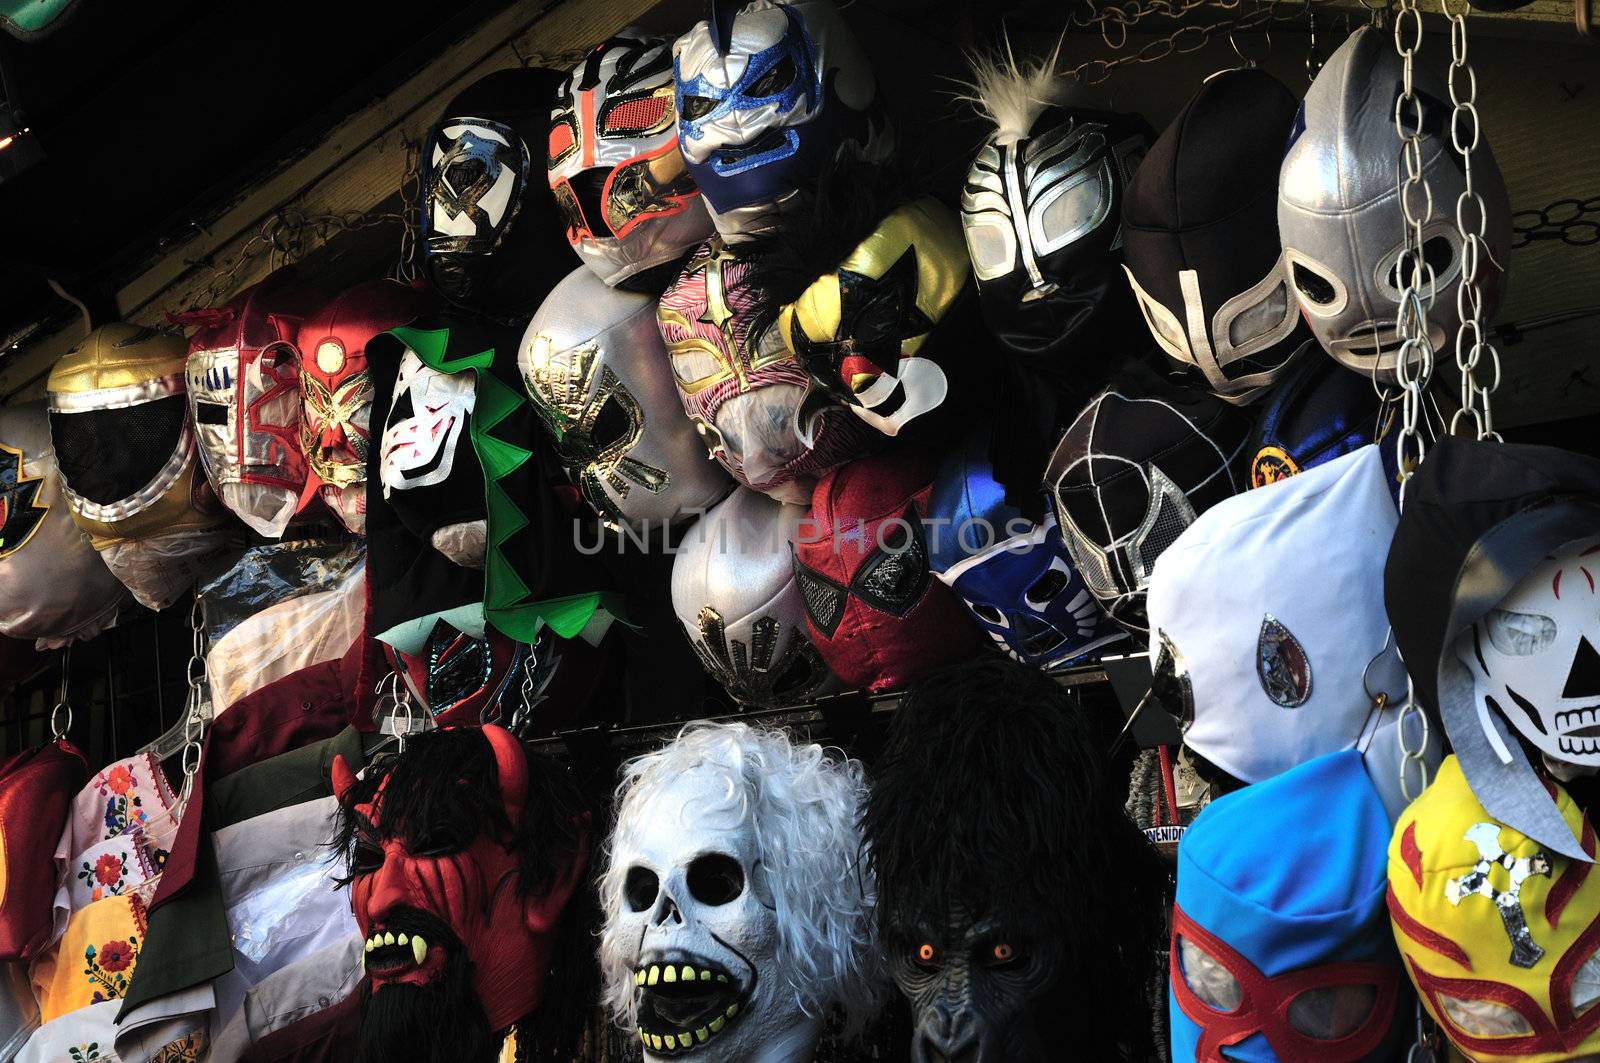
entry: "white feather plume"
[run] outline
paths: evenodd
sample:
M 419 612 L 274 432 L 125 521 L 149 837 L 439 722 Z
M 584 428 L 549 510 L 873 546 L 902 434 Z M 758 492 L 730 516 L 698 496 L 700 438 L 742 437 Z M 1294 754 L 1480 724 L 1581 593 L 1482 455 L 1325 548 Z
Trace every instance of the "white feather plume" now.
M 1073 81 L 1058 70 L 1063 39 L 1059 39 L 1049 56 L 1018 62 L 1007 37 L 1002 52 L 971 53 L 972 81 L 961 83 L 966 91 L 957 97 L 971 104 L 997 127 L 997 143 L 1002 145 L 1014 143 L 1028 136 L 1035 120 L 1047 108 L 1073 103 L 1078 94 Z

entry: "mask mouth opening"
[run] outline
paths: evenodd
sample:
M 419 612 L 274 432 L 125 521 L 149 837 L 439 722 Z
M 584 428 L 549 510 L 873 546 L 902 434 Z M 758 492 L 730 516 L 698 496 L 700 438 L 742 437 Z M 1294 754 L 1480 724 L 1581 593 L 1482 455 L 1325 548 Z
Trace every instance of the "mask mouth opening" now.
M 750 158 L 780 151 L 788 147 L 792 153 L 791 137 L 794 131 L 778 127 L 770 127 L 754 139 L 743 144 L 727 145 L 717 148 L 716 157 L 718 166 L 724 168 L 734 166 Z
M 638 1034 L 645 1048 L 661 1053 L 690 1051 L 716 1038 L 747 1011 L 755 988 L 754 977 L 748 986 L 740 984 L 738 977 L 714 962 L 690 956 L 641 963 L 634 971 L 634 982 L 639 991 Z
M 424 912 L 400 911 L 391 919 L 384 919 L 374 923 L 364 945 L 363 967 L 374 981 L 412 980 L 407 976 L 423 975 L 425 980 L 434 976 L 461 947 L 460 942 L 444 922 Z

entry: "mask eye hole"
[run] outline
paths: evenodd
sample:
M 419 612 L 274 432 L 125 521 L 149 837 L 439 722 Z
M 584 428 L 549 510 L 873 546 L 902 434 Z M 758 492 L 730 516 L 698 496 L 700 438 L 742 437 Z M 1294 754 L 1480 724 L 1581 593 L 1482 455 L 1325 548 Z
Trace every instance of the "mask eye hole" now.
M 596 416 L 591 433 L 592 442 L 599 449 L 604 450 L 622 441 L 630 432 L 629 416 L 613 395 L 607 399 Z
M 992 969 L 1003 969 L 1016 967 L 1023 963 L 1025 955 L 1022 949 L 1005 940 L 992 943 L 981 950 L 981 959 L 984 965 Z
M 1316 306 L 1329 306 L 1336 300 L 1336 289 L 1327 279 L 1312 271 L 1298 261 L 1292 264 L 1292 275 L 1296 289 L 1303 298 Z
M 796 70 L 792 58 L 786 55 L 762 76 L 749 90 L 750 96 L 763 97 L 776 94 L 787 88 L 795 80 Z
M 350 862 L 350 875 L 359 876 L 373 873 L 383 866 L 385 858 L 384 850 L 371 838 L 358 834 L 353 849 Z
M 1287 1009 L 1286 1018 L 1296 1030 L 1312 1038 L 1331 1041 L 1351 1035 L 1361 1028 L 1370 1016 L 1377 1001 L 1377 987 L 1366 984 L 1349 984 L 1310 989 L 1294 998 Z
M 202 401 L 196 401 L 195 406 L 194 419 L 197 424 L 220 425 L 226 425 L 228 420 L 228 408 L 225 404 Z
M 1189 989 L 1208 1007 L 1223 1014 L 1239 1009 L 1243 999 L 1242 988 L 1235 978 L 1217 961 L 1196 944 L 1181 936 L 1178 942 L 1181 975 Z
M 684 95 L 679 103 L 681 120 L 692 121 L 700 119 L 715 109 L 717 101 L 711 98 L 697 95 Z
M 942 964 L 942 955 L 939 949 L 931 943 L 921 943 L 912 954 L 913 960 L 920 966 L 928 968 L 936 968 Z
M 629 869 L 626 875 L 624 886 L 624 897 L 630 911 L 641 912 L 651 907 L 659 891 L 659 880 L 657 875 L 647 868 L 636 866 Z
M 744 873 L 738 862 L 728 855 L 715 853 L 702 856 L 692 861 L 687 871 L 687 884 L 692 896 L 701 903 L 713 906 L 724 905 L 738 898 L 744 891 Z
M 1067 574 L 1060 569 L 1052 568 L 1045 573 L 1027 589 L 1025 597 L 1029 603 L 1038 606 L 1046 605 L 1065 590 L 1069 580 Z
M 1485 629 L 1494 648 L 1503 654 L 1521 657 L 1530 656 L 1547 648 L 1557 637 L 1557 626 L 1551 618 L 1536 614 L 1493 609 L 1486 616 L 1484 622 Z
M 1448 239 L 1441 235 L 1436 235 L 1425 240 L 1422 249 L 1426 271 L 1430 271 L 1436 280 L 1442 278 L 1451 266 L 1455 256 L 1454 247 Z M 1391 285 L 1398 291 L 1404 291 L 1411 272 L 1409 252 L 1403 249 L 1396 259 L 1390 279 Z
M 1477 999 L 1464 999 L 1441 993 L 1436 996 L 1450 1024 L 1469 1035 L 1477 1037 L 1494 1037 L 1532 1034 L 1533 1030 L 1527 1020 L 1516 1010 L 1492 1001 Z
M 979 618 L 988 623 L 996 625 L 1003 625 L 1004 619 L 1000 610 L 989 604 L 980 602 L 970 602 L 970 608 Z

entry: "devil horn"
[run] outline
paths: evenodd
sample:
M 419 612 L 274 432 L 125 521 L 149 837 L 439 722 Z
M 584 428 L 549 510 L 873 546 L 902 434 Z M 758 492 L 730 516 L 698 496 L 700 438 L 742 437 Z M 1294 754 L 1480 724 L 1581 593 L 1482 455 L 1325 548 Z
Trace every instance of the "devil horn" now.
M 726 0 L 710 0 L 710 17 L 708 21 L 713 45 L 720 56 L 726 57 L 729 53 L 734 23 L 740 0 L 733 2 Z
M 356 776 L 342 754 L 336 754 L 331 766 L 331 780 L 333 793 L 341 805 L 345 803 L 346 796 L 354 786 L 356 782 Z
M 525 752 L 519 742 L 506 728 L 486 723 L 481 729 L 493 749 L 506 816 L 514 829 L 519 825 L 528 789 L 528 766 Z

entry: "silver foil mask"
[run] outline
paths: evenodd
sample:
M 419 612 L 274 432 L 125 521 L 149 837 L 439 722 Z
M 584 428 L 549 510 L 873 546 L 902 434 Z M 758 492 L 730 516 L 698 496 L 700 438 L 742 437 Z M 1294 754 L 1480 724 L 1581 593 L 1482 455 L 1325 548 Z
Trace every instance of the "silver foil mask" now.
M 806 508 L 781 503 L 743 486 L 709 512 L 689 532 L 674 561 L 672 579 L 673 607 L 705 669 L 741 704 L 770 708 L 801 703 L 838 687 L 806 633 L 804 604 L 790 557 L 790 544 L 808 517 Z
M 692 423 L 683 416 L 665 347 L 655 320 L 655 301 L 645 295 L 611 288 L 587 268 L 579 268 L 554 289 L 531 320 L 519 347 L 519 369 L 535 408 L 555 438 L 557 454 L 583 496 L 610 527 L 674 521 L 703 510 L 727 493 L 733 482 L 708 456 Z
M 1294 296 L 1319 343 L 1341 364 L 1385 383 L 1395 382 L 1400 343 L 1397 328 L 1400 298 L 1412 266 L 1403 256 L 1405 224 L 1397 192 L 1395 108 L 1403 77 L 1402 63 L 1387 35 L 1363 26 L 1335 52 L 1308 90 L 1279 176 L 1278 222 Z M 1457 199 L 1466 187 L 1462 161 L 1451 146 L 1449 91 L 1439 77 L 1419 63 L 1415 71 L 1416 109 L 1407 108 L 1403 117 L 1410 126 L 1420 113 L 1422 172 L 1431 193 L 1432 212 L 1423 227 L 1425 271 L 1433 276 L 1434 297 L 1427 319 L 1428 339 L 1436 352 L 1452 345 L 1459 322 L 1456 291 L 1462 270 L 1462 240 L 1455 221 Z M 1479 259 L 1478 275 L 1486 325 L 1504 294 L 1511 233 L 1510 203 L 1488 139 L 1481 136 L 1472 156 L 1473 186 L 1483 200 L 1486 218 L 1468 209 L 1465 219 L 1470 232 L 1481 222 L 1489 254 Z

